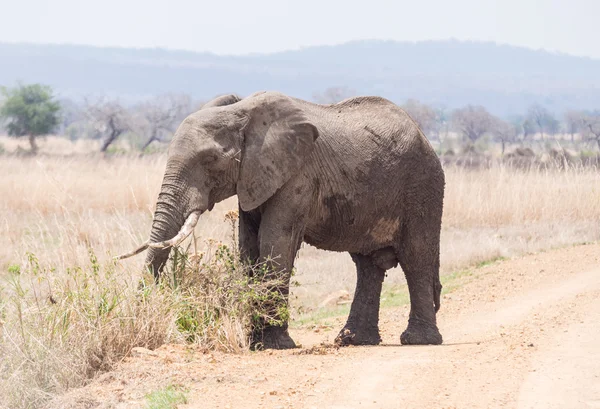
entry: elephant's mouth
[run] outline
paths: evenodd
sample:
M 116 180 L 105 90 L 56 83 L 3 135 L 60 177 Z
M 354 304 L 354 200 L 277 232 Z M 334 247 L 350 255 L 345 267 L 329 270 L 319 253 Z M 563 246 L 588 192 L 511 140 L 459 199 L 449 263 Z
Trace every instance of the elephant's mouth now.
M 200 216 L 203 212 L 199 210 L 191 212 L 180 230 L 172 239 L 160 242 L 151 242 L 149 239 L 133 251 L 126 253 L 114 258 L 119 260 L 131 257 L 140 253 L 148 248 L 164 249 L 179 245 L 182 242 L 192 233 L 198 222 Z

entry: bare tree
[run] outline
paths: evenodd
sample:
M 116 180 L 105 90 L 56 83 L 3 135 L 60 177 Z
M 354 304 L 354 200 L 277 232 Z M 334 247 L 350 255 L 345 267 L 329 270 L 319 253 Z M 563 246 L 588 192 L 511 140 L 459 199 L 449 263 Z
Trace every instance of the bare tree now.
M 549 133 L 553 133 L 557 131 L 558 127 L 558 122 L 551 113 L 547 109 L 542 106 L 538 104 L 533 104 L 529 109 L 527 114 L 527 118 L 530 122 L 534 124 L 537 129 L 541 134 L 543 140 L 545 139 L 544 132 Z
M 138 110 L 145 123 L 145 133 L 147 137 L 146 141 L 141 149 L 143 151 L 151 144 L 156 141 L 165 143 L 165 139 L 173 133 L 175 128 L 191 111 L 192 102 L 190 97 L 186 95 L 179 95 L 171 94 L 157 97 L 153 100 L 144 103 L 138 106 Z
M 593 111 L 595 112 L 588 113 L 582 116 L 581 125 L 581 129 L 582 135 L 584 139 L 596 143 L 600 150 L 600 111 Z
M 133 128 L 133 120 L 131 114 L 117 101 L 99 101 L 95 103 L 86 102 L 87 107 L 86 114 L 89 119 L 100 133 L 104 135 L 104 140 L 101 146 L 101 152 L 106 152 L 109 146 L 113 143 L 124 133 Z
M 492 126 L 494 123 L 494 118 L 484 107 L 469 105 L 463 108 L 455 110 L 452 115 L 452 121 L 456 130 L 460 132 L 473 143 L 479 139 L 482 135 L 491 130 Z
M 515 127 L 518 139 L 519 138 L 524 142 L 529 138 L 527 137 L 535 133 L 535 127 L 533 123 L 532 123 L 530 119 L 522 115 L 515 115 L 510 120 L 511 124 Z
M 515 141 L 517 137 L 518 131 L 514 124 L 508 122 L 496 117 L 493 117 L 490 131 L 494 138 L 501 143 L 501 154 L 504 155 L 507 142 L 510 143 Z
M 402 107 L 411 117 L 419 126 L 423 132 L 427 134 L 431 132 L 435 131 L 437 124 L 437 117 L 436 112 L 433 108 L 414 99 L 408 99 Z
M 566 131 L 570 134 L 572 143 L 574 140 L 574 136 L 581 131 L 583 125 L 582 121 L 586 113 L 580 111 L 572 110 L 568 110 L 564 115 L 564 122 L 566 126 Z
M 351 97 L 355 95 L 355 91 L 352 90 L 345 86 L 338 87 L 332 87 L 328 88 L 321 93 L 313 93 L 313 100 L 318 103 L 323 104 L 331 104 L 339 102 L 347 98 Z

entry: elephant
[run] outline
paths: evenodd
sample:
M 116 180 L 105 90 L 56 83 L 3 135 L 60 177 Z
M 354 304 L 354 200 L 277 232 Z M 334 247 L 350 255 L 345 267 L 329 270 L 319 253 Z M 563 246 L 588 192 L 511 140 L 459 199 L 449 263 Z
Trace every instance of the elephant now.
M 407 326 L 400 336 L 401 344 L 442 344 L 442 338 L 436 323 L 442 287 L 439 276 L 440 237 L 445 179 L 439 158 L 419 127 L 409 115 L 389 100 L 373 96 L 355 97 L 330 105 L 315 104 L 272 91 L 256 93 L 242 99 L 234 95 L 220 96 L 186 118 L 177 129 L 169 147 L 166 167 L 148 241 L 123 258 L 149 249 L 145 262 L 158 278 L 168 258 L 170 249 L 191 234 L 201 214 L 226 198 L 237 195 L 239 204 L 239 252 L 250 261 L 276 263 L 284 278 L 279 289 L 288 303 L 290 277 L 300 245 L 305 242 L 320 249 L 349 253 L 356 266 L 357 284 L 347 321 L 335 341 L 338 345 L 375 345 L 382 342 L 378 326 L 381 290 L 386 271 L 400 264 L 406 278 L 410 297 L 410 313 Z M 280 325 L 264 325 L 252 334 L 252 345 L 281 349 L 296 347 L 285 322 Z

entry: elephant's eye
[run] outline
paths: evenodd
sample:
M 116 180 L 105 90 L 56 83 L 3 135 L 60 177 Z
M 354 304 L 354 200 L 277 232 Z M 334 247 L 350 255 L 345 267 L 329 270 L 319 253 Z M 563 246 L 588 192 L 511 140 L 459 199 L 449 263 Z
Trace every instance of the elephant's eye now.
M 211 154 L 213 153 L 209 154 L 201 155 L 200 162 L 203 165 L 207 165 L 215 162 L 218 158 L 216 154 Z
M 209 147 L 204 147 L 198 152 L 196 157 L 199 164 L 202 165 L 208 165 L 216 162 L 219 157 L 219 152 L 216 147 L 208 146 Z

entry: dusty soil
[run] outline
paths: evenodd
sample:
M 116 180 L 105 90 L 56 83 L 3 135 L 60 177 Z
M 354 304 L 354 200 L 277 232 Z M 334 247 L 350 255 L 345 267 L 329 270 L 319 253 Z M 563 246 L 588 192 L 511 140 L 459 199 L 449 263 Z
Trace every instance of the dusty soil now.
M 399 336 L 406 324 L 408 309 L 404 307 L 383 309 L 381 322 L 383 345 L 375 347 L 351 347 L 340 349 L 320 344 L 331 342 L 338 328 L 296 329 L 292 335 L 304 348 L 288 351 L 271 351 L 233 355 L 203 352 L 193 348 L 175 345 L 165 346 L 156 351 L 138 350 L 115 371 L 101 376 L 88 386 L 74 391 L 52 403 L 51 407 L 88 408 L 136 408 L 145 406 L 145 394 L 169 385 L 178 385 L 188 390 L 189 403 L 179 408 L 554 408 L 600 408 L 600 244 L 567 248 L 506 261 L 475 270 L 471 276 L 465 276 L 459 289 L 444 296 L 438 320 L 445 341 L 443 346 L 399 346 Z

